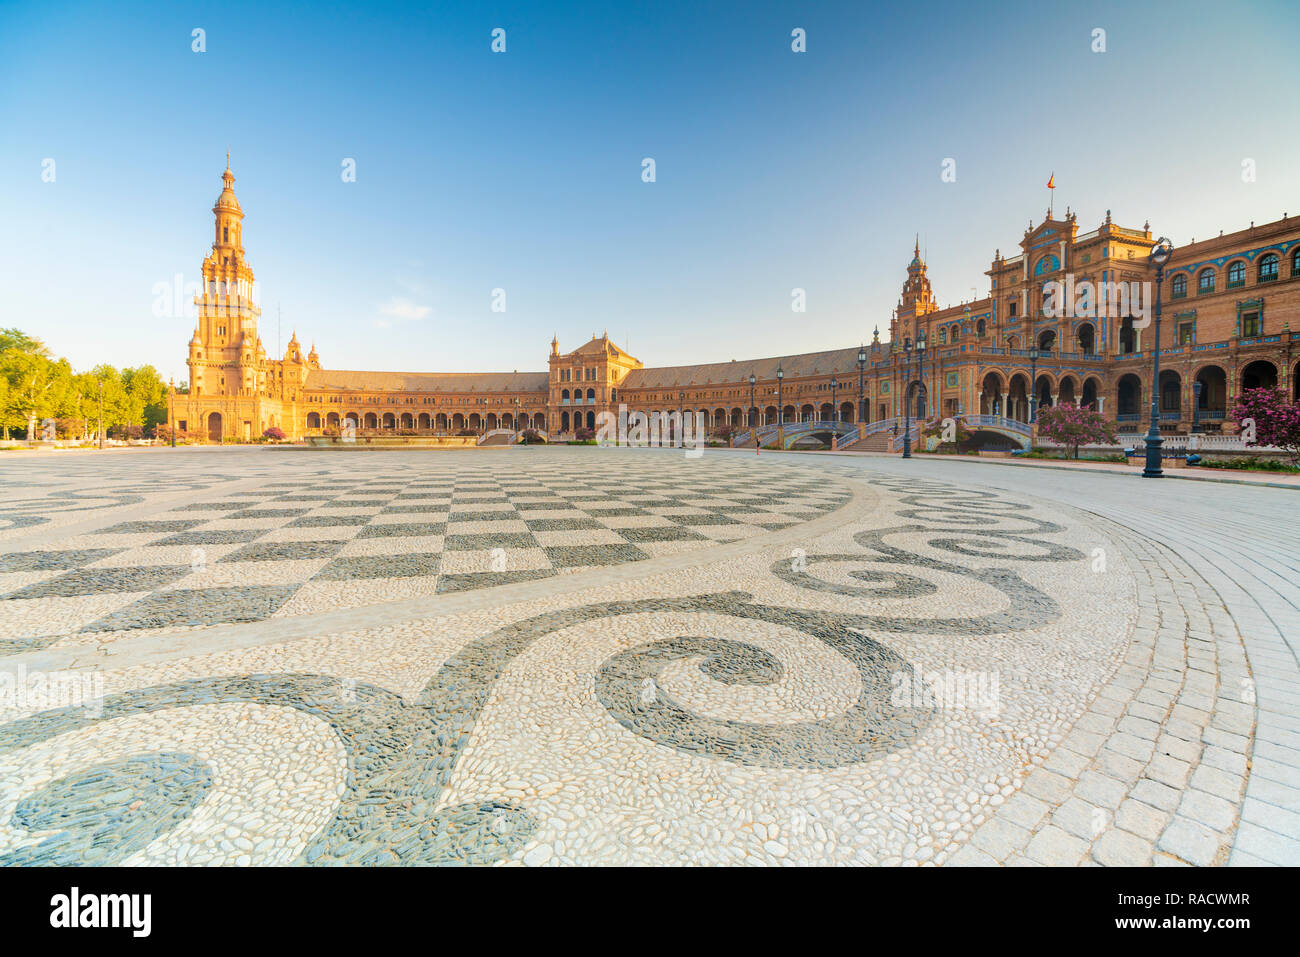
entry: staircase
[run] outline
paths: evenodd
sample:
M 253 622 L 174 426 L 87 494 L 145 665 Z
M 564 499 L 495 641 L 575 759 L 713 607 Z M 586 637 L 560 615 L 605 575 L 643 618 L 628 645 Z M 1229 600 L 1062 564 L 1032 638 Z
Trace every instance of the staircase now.
M 867 435 L 855 441 L 840 443 L 839 450 L 845 450 L 888 453 L 893 451 L 893 434 L 886 431 Z

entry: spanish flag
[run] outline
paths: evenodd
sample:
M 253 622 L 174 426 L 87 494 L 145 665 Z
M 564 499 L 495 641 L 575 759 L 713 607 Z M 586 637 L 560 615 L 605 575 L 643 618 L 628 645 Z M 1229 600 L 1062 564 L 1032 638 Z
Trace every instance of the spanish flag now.
M 1049 180 L 1047 184 L 1047 188 L 1054 189 L 1054 172 L 1049 175 Z

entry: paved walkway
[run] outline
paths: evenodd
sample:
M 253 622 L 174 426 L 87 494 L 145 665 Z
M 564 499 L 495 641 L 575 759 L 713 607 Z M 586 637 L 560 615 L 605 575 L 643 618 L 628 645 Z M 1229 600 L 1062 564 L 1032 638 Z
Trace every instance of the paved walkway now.
M 1092 475 L 1085 481 L 1057 469 L 1007 467 L 955 458 L 874 456 L 857 467 L 894 474 L 912 474 L 1043 496 L 1101 515 L 1166 547 L 1211 585 L 1242 632 L 1253 675 L 1252 689 L 1257 698 L 1257 737 L 1241 824 L 1234 847 L 1233 863 L 1300 864 L 1300 632 L 1300 543 L 1296 536 L 1295 504 L 1288 492 L 1270 488 L 1143 480 L 1135 469 Z
M 0 460 L 0 675 L 21 693 L 0 700 L 0 863 L 528 863 L 1204 864 L 1297 862 L 1300 736 L 1296 723 L 1297 552 L 1288 540 L 1290 491 L 940 459 L 843 456 L 566 448 L 346 454 L 252 447 Z

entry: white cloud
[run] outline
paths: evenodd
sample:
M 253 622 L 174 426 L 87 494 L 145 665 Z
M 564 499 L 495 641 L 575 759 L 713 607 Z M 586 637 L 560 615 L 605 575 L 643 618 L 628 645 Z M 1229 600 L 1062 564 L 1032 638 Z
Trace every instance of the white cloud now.
M 378 311 L 380 315 L 388 318 L 406 321 L 422 320 L 428 317 L 432 312 L 432 307 L 427 305 L 421 305 L 405 297 L 395 297 L 378 305 Z

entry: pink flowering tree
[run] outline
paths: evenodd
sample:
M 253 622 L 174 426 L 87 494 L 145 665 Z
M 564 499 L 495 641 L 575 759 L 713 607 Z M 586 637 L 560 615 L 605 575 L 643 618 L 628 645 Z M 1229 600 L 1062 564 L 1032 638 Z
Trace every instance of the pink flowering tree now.
M 1071 458 L 1078 458 L 1078 448 L 1085 445 L 1114 443 L 1116 438 L 1106 419 L 1096 411 L 1070 404 L 1065 404 L 1037 410 L 1037 427 L 1040 436 L 1067 447 Z
M 1290 402 L 1282 389 L 1256 388 L 1243 391 L 1230 413 L 1247 445 L 1274 446 L 1285 451 L 1293 464 L 1300 464 L 1300 404 Z

